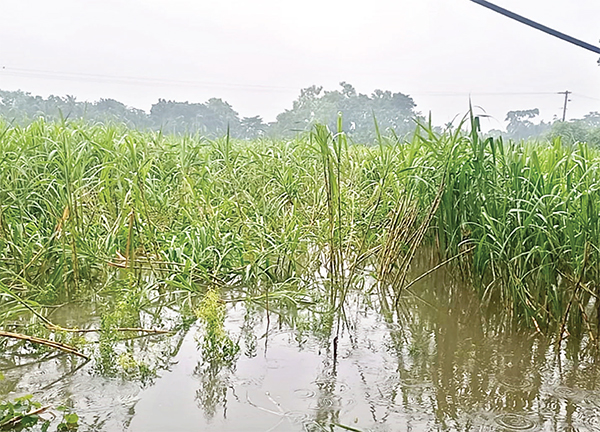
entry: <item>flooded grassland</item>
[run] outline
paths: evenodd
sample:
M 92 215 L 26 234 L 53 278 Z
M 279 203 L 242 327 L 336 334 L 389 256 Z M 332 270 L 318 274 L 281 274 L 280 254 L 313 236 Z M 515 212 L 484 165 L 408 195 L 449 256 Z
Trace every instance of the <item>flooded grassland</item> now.
M 0 369 L 0 428 L 33 430 L 148 431 L 592 431 L 600 429 L 600 389 L 597 382 L 600 260 L 600 156 L 594 148 L 553 143 L 513 143 L 479 136 L 477 119 L 471 119 L 471 132 L 452 129 L 439 133 L 424 127 L 410 140 L 382 136 L 374 146 L 351 144 L 345 135 L 317 125 L 310 134 L 287 142 L 239 142 L 149 134 L 108 126 L 36 122 L 26 128 L 1 126 L 0 141 Z
M 44 404 L 62 401 L 78 414 L 80 430 L 109 431 L 123 430 L 138 431 L 320 431 L 324 430 L 393 431 L 547 431 L 564 430 L 593 431 L 600 429 L 600 390 L 596 353 L 584 350 L 586 345 L 567 343 L 559 352 L 556 339 L 541 335 L 534 330 L 516 331 L 506 327 L 506 322 L 484 307 L 456 275 L 442 270 L 424 279 L 402 296 L 398 314 L 386 312 L 372 279 L 367 276 L 361 289 L 349 293 L 344 309 L 334 314 L 322 304 L 325 291 L 314 297 L 303 294 L 302 302 L 274 294 L 267 313 L 265 298 L 248 299 L 244 291 L 232 290 L 223 294 L 225 312 L 222 334 L 237 347 L 232 355 L 207 351 L 208 323 L 202 319 L 182 325 L 177 309 L 150 310 L 142 322 L 173 330 L 173 334 L 120 337 L 109 343 L 91 335 L 88 350 L 94 352 L 90 361 L 51 351 L 39 353 L 18 343 L 4 345 L 0 361 L 4 377 L 1 390 L 5 399 L 29 393 Z M 63 306 L 50 315 L 56 324 L 66 327 L 96 328 L 101 324 L 93 306 L 77 305 Z

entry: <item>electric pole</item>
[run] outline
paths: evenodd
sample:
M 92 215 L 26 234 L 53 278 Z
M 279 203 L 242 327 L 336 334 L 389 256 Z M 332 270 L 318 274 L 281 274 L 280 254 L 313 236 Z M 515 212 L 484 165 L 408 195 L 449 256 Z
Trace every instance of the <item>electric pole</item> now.
M 562 121 L 565 122 L 566 118 L 567 106 L 569 101 L 569 96 L 572 92 L 568 91 L 560 92 L 556 93 L 559 94 L 564 94 L 565 96 L 564 104 L 563 109 Z

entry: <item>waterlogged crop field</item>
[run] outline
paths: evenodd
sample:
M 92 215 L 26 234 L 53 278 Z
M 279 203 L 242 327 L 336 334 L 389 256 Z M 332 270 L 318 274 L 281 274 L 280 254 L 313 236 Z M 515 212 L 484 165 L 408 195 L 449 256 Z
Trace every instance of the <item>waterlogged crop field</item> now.
M 116 126 L 36 122 L 27 127 L 0 126 L 0 427 L 34 430 L 230 431 L 377 431 L 599 430 L 600 391 L 597 366 L 600 277 L 600 152 L 583 144 L 568 146 L 558 141 L 517 143 L 482 137 L 475 117 L 457 128 L 439 131 L 423 125 L 411 139 L 382 136 L 369 145 L 351 143 L 345 134 L 316 125 L 311 133 L 289 141 L 260 140 L 249 142 L 144 133 Z

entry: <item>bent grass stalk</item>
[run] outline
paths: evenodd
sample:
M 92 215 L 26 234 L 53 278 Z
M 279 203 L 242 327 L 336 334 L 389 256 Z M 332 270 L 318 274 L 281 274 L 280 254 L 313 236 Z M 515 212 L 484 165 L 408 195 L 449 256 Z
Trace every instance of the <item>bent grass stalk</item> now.
M 51 304 L 88 295 L 91 288 L 108 282 L 125 256 L 127 268 L 149 273 L 169 287 L 200 293 L 206 285 L 245 286 L 250 296 L 270 294 L 267 285 L 301 280 L 306 287 L 315 281 L 321 266 L 327 266 L 330 302 L 338 311 L 363 268 L 374 264 L 377 278 L 395 304 L 409 282 L 408 269 L 417 249 L 424 244 L 437 250 L 441 261 L 460 254 L 462 264 L 468 262 L 474 288 L 485 303 L 500 306 L 518 322 L 550 332 L 565 321 L 571 335 L 579 335 L 578 322 L 597 333 L 600 286 L 600 151 L 585 145 L 565 146 L 558 139 L 550 143 L 514 142 L 482 137 L 476 117 L 469 117 L 471 130 L 464 131 L 467 118 L 456 128 L 438 132 L 429 124 L 419 125 L 418 132 L 409 140 L 378 135 L 376 146 L 349 144 L 339 118 L 336 134 L 317 124 L 311 133 L 288 142 L 263 139 L 240 143 L 228 137 L 213 141 L 191 136 L 185 138 L 133 131 L 117 125 L 91 125 L 68 122 L 53 124 L 39 120 L 24 128 L 3 125 L 0 140 L 0 279 L 18 298 Z

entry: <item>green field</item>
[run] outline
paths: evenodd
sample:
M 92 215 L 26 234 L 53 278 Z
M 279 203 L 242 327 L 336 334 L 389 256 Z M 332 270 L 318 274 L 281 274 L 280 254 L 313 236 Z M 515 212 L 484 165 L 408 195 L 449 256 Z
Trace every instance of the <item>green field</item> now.
M 320 125 L 294 139 L 242 141 L 141 132 L 114 125 L 37 121 L 26 127 L 0 125 L 0 319 L 3 349 L 11 359 L 7 371 L 19 367 L 22 356 L 44 359 L 56 349 L 88 359 L 64 377 L 91 362 L 87 374 L 151 383 L 179 350 L 167 348 L 172 338 L 180 346 L 190 326 L 199 326 L 202 360 L 197 369 L 214 381 L 225 370 L 234 370 L 241 344 L 255 353 L 257 334 L 242 342 L 231 337 L 225 322 L 231 307 L 244 303 L 251 326 L 265 325 L 265 356 L 271 328 L 286 326 L 301 335 L 312 334 L 337 363 L 338 338 L 349 327 L 347 314 L 374 309 L 388 325 L 408 325 L 417 346 L 427 346 L 427 334 L 414 304 L 423 304 L 436 316 L 459 306 L 485 317 L 481 340 L 522 332 L 550 336 L 544 344 L 567 342 L 573 347 L 594 347 L 598 332 L 600 241 L 600 151 L 585 144 L 567 145 L 560 141 L 516 142 L 481 137 L 475 117 L 440 133 L 423 124 L 410 139 L 379 135 L 374 143 L 352 143 L 344 133 Z M 0 421 L 12 422 L 16 411 L 34 411 L 40 407 L 28 399 L 0 405 Z M 212 415 L 220 400 L 212 381 L 205 381 L 200 398 L 206 413 Z M 6 383 L 2 394 L 10 394 L 27 374 Z M 157 335 L 163 342 L 130 342 L 141 336 Z M 438 271 L 455 281 L 439 285 Z M 79 421 L 66 410 L 61 423 Z
M 485 303 L 502 310 L 510 321 L 546 331 L 561 324 L 569 327 L 571 334 L 596 333 L 595 299 L 598 293 L 600 184 L 599 151 L 584 144 L 569 146 L 556 142 L 504 142 L 500 139 L 483 139 L 477 131 L 477 121 L 439 134 L 424 126 L 409 140 L 383 136 L 371 145 L 349 143 L 345 135 L 318 125 L 310 134 L 288 141 L 235 142 L 226 137 L 216 140 L 138 132 L 115 126 L 35 122 L 27 127 L 0 127 L 0 282 L 5 297 L 0 310 L 3 324 L 25 308 L 37 309 L 70 301 L 105 298 L 145 303 L 150 287 L 202 295 L 208 288 L 246 287 L 249 293 L 258 290 L 309 292 L 325 270 L 334 308 L 339 307 L 348 289 L 359 283 L 366 272 L 375 277 L 394 308 L 410 280 L 406 277 L 413 256 L 421 248 L 428 248 L 442 261 L 457 256 L 462 274 Z

